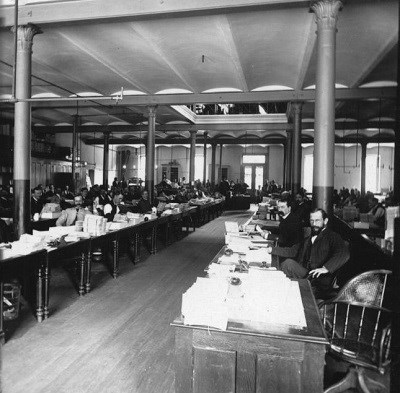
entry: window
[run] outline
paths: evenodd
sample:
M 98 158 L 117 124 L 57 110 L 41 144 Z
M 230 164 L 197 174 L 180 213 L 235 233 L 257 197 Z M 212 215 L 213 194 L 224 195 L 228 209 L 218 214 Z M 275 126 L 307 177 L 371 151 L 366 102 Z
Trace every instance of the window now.
M 248 186 L 249 189 L 251 189 L 253 188 L 252 183 L 252 166 L 245 166 L 244 169 L 244 181 Z
M 243 164 L 265 164 L 266 160 L 265 155 L 243 155 Z
M 261 189 L 263 185 L 263 178 L 264 170 L 263 166 L 256 166 L 255 169 L 255 189 L 258 190 L 260 186 Z
M 195 167 L 194 180 L 198 180 L 199 178 L 202 182 L 203 178 L 204 158 L 204 156 L 203 154 L 199 155 L 201 154 L 195 156 Z
M 146 163 L 146 159 L 144 151 L 143 154 L 140 152 L 138 163 L 138 177 L 143 180 L 144 180 L 146 176 L 146 171 L 145 173 L 146 167 L 145 169 Z
M 381 157 L 376 154 L 367 155 L 366 160 L 366 191 L 370 191 L 374 193 L 380 193 L 381 191 L 380 187 L 381 179 L 381 170 L 380 172 Z
M 305 155 L 304 162 L 304 170 L 303 168 L 304 178 L 303 176 L 304 182 L 303 180 L 304 187 L 308 192 L 312 192 L 313 186 L 313 155 L 311 154 L 307 154 L 309 155 Z

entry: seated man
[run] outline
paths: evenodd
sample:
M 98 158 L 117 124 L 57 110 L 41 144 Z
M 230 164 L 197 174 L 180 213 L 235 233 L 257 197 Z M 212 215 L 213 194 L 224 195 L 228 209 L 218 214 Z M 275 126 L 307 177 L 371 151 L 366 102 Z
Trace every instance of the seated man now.
M 385 228 L 385 208 L 379 203 L 378 199 L 374 197 L 370 197 L 368 200 L 368 205 L 369 209 L 368 214 L 372 215 L 373 217 L 373 223 L 379 227 L 381 228 Z
M 112 200 L 104 206 L 104 216 L 109 222 L 114 220 L 114 218 L 118 213 L 119 215 L 119 209 L 118 205 L 120 205 L 123 199 L 123 196 L 121 190 L 117 190 L 113 192 L 112 196 Z
M 287 196 L 278 201 L 277 206 L 280 218 L 278 242 L 278 246 L 271 249 L 271 253 L 280 257 L 287 258 L 292 258 L 297 255 L 300 245 L 304 238 L 303 233 L 303 225 L 299 216 L 292 212 L 292 206 L 293 202 L 291 198 Z
M 44 205 L 44 201 L 42 197 L 42 190 L 40 187 L 36 187 L 33 189 L 33 193 L 31 197 L 31 214 L 33 217 L 36 213 L 40 214 L 42 210 Z
M 312 210 L 310 215 L 311 235 L 304 240 L 301 245 L 298 254 L 295 259 L 286 259 L 281 265 L 281 270 L 290 278 L 305 278 L 309 276 L 316 298 L 324 299 L 331 290 L 334 277 L 333 273 L 346 263 L 349 258 L 349 253 L 348 248 L 342 238 L 338 234 L 327 228 L 328 218 L 325 211 L 319 208 Z
M 74 225 L 78 221 L 83 221 L 86 214 L 90 214 L 91 213 L 83 208 L 83 197 L 79 194 L 74 197 L 74 207 L 68 208 L 62 211 L 61 215 L 56 222 L 56 226 L 69 226 Z
M 147 190 L 143 190 L 142 192 L 142 196 L 138 203 L 137 207 L 138 207 L 140 213 L 151 213 L 152 207 L 152 205 L 149 199 L 148 191 Z

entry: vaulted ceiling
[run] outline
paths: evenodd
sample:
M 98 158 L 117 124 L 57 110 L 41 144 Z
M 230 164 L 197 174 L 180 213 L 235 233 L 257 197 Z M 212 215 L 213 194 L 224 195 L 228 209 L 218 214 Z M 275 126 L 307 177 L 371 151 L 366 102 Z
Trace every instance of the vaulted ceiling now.
M 210 139 L 230 142 L 278 143 L 285 140 L 290 125 L 290 101 L 303 100 L 303 141 L 312 141 L 314 129 L 314 92 L 316 64 L 316 25 L 309 1 L 279 0 L 217 0 L 213 1 L 177 0 L 127 0 L 19 1 L 19 24 L 34 23 L 44 32 L 34 38 L 32 64 L 32 96 L 43 100 L 32 103 L 33 129 L 55 132 L 71 132 L 74 115 L 80 115 L 82 137 L 89 143 L 100 143 L 103 131 L 112 131 L 111 143 L 138 143 L 146 137 L 147 105 L 157 105 L 157 140 L 172 143 L 183 143 L 192 129 L 198 130 L 199 140 L 206 130 Z M 367 138 L 372 141 L 389 141 L 394 139 L 395 98 L 397 81 L 398 17 L 398 0 L 369 1 L 346 1 L 338 19 L 336 62 L 336 130 L 337 140 L 356 141 Z M 0 32 L 0 94 L 2 98 L 10 97 L 12 88 L 13 36 L 9 28 L 14 22 L 14 8 L 9 0 L 0 0 L 0 24 L 4 27 Z M 237 114 L 204 115 L 196 104 L 233 104 Z M 4 119 L 13 118 L 13 104 L 2 101 L 0 115 Z M 50 101 L 44 97 L 68 97 L 72 95 L 88 96 L 87 100 L 74 101 L 61 99 Z M 250 103 L 257 113 L 240 114 Z M 124 92 L 118 101 L 109 97 L 121 95 L 122 87 Z M 284 102 L 288 105 L 272 105 Z

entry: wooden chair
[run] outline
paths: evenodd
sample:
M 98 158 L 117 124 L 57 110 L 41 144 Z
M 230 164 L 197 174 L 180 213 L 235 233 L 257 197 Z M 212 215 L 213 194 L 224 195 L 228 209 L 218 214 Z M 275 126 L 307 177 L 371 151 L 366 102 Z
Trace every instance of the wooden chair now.
M 320 307 L 322 311 L 324 325 L 330 343 L 329 348 L 330 354 L 351 364 L 349 371 L 344 379 L 325 390 L 325 393 L 333 393 L 342 392 L 348 389 L 359 389 L 363 392 L 378 391 L 385 391 L 385 386 L 365 376 L 365 368 L 377 371 L 383 375 L 390 362 L 389 354 L 390 350 L 391 330 L 390 323 L 391 313 L 388 308 L 383 307 L 386 293 L 388 277 L 392 272 L 386 270 L 373 270 L 361 274 L 353 278 L 342 288 L 334 299 L 322 303 Z

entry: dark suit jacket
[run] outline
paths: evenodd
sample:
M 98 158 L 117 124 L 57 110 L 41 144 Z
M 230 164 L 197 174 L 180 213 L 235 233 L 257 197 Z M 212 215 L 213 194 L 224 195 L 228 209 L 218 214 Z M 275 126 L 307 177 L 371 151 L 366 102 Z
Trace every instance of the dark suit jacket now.
M 149 200 L 145 200 L 142 198 L 141 198 L 138 203 L 138 206 L 137 204 L 140 213 L 146 213 L 151 212 L 152 208 L 152 206 Z
M 36 200 L 32 197 L 31 198 L 31 213 L 32 217 L 35 213 L 39 213 L 40 214 L 44 205 L 43 201 L 42 199 Z
M 303 233 L 303 225 L 301 221 L 298 216 L 291 212 L 285 219 L 281 220 L 279 227 L 278 247 L 272 247 L 272 254 L 284 258 L 294 258 L 298 253 L 299 248 L 304 238 Z
M 311 244 L 311 236 L 306 238 L 303 242 L 296 260 L 306 268 L 310 270 L 322 267 L 323 265 L 331 273 L 333 273 L 346 263 L 350 256 L 348 248 L 346 244 L 340 236 L 340 235 L 327 228 L 318 235 L 313 244 Z M 308 254 L 310 255 L 308 259 Z

